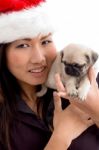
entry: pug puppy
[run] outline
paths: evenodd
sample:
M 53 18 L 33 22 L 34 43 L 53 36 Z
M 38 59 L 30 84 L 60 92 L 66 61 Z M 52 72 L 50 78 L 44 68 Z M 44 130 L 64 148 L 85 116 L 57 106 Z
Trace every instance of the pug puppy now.
M 54 89 L 56 89 L 55 76 L 56 73 L 59 73 L 61 80 L 63 84 L 66 89 L 68 96 L 76 98 L 74 97 L 76 97 L 83 101 L 84 100 L 85 100 L 90 87 L 90 82 L 88 78 L 88 71 L 91 66 L 93 66 L 98 58 L 98 54 L 91 49 L 83 46 L 82 45 L 74 44 L 69 44 L 69 45 L 64 48 L 64 49 L 59 52 L 58 53 L 56 58 L 52 65 L 52 66 L 49 73 L 48 78 L 45 84 L 45 85 L 42 86 L 42 90 L 36 94 L 38 95 L 36 96 L 42 96 L 46 93 L 47 89 L 47 87 Z

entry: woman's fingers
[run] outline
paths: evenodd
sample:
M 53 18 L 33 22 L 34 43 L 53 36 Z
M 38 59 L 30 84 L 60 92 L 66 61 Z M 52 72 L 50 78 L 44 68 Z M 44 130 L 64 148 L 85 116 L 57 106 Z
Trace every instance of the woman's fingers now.
M 88 74 L 89 72 L 88 76 L 89 74 L 89 79 L 92 85 L 94 85 L 98 87 L 98 85 L 96 81 L 96 77 L 97 75 L 93 67 L 90 68 Z
M 55 79 L 57 90 L 58 91 L 65 91 L 65 89 L 61 81 L 60 76 L 57 72 L 55 75 Z
M 59 74 L 57 72 L 55 75 L 56 86 L 58 93 L 59 96 L 63 98 L 68 99 L 69 97 L 67 95 L 66 90 L 62 82 Z
M 61 105 L 61 99 L 57 92 L 53 92 L 54 102 L 55 112 L 60 112 L 62 110 Z
M 79 109 L 79 108 L 72 104 L 71 104 L 66 108 L 63 110 L 61 106 L 61 99 L 59 93 L 60 92 L 55 92 L 53 93 L 54 99 L 54 106 L 55 106 L 53 122 L 54 131 L 55 131 L 60 135 L 62 135 L 62 139 L 64 140 L 68 138 L 71 141 L 76 138 L 90 126 L 94 123 L 93 122 L 88 114 L 87 114 L 83 111 Z M 63 132 L 66 130 L 67 128 L 67 132 Z

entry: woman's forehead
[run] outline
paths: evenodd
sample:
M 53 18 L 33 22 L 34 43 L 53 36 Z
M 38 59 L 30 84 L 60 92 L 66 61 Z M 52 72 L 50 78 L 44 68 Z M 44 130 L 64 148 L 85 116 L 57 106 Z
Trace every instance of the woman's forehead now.
M 52 36 L 52 35 L 53 34 L 49 33 L 45 35 L 39 34 L 38 36 L 31 38 L 27 38 L 15 40 L 16 41 L 11 42 L 9 46 L 19 44 L 22 42 L 30 42 L 34 40 L 40 40 L 41 41 Z
M 24 41 L 22 40 L 29 41 L 37 39 L 41 40 L 46 39 L 46 38 L 51 37 L 52 34 L 50 33 L 45 35 L 39 34 L 38 36 L 31 38 L 26 38 L 17 40 L 12 42 L 12 43 L 17 42 Z

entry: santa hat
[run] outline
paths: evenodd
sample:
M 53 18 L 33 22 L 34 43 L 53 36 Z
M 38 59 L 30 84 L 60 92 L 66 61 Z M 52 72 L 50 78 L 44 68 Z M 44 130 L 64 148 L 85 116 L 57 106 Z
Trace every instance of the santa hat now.
M 6 43 L 14 41 L 20 39 L 28 38 L 32 38 L 36 36 L 41 33 L 42 34 L 47 34 L 51 32 L 51 33 L 53 32 L 53 28 L 52 24 L 50 24 L 48 17 L 45 10 L 46 10 L 45 3 L 44 5 L 45 0 L 0 0 L 0 43 Z

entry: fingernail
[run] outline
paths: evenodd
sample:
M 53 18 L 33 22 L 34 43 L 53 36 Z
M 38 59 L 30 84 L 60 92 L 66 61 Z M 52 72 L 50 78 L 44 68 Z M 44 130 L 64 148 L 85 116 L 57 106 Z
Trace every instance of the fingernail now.
M 53 92 L 53 96 L 57 96 L 57 93 L 55 92 Z

